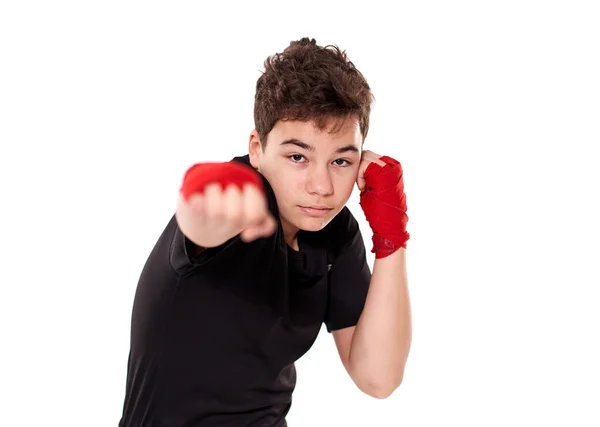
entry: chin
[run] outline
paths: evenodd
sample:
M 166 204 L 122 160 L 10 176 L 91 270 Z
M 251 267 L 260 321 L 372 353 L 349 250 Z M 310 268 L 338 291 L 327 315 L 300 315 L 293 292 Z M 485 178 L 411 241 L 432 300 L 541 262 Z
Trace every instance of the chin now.
M 323 220 L 322 218 L 318 220 L 303 220 L 298 222 L 297 228 L 304 231 L 315 232 L 319 231 L 325 227 L 332 219 Z
M 313 216 L 300 213 L 294 209 L 287 210 L 282 216 L 283 219 L 294 228 L 300 230 L 311 232 L 316 232 L 321 230 L 327 226 L 335 217 L 340 212 L 341 208 L 330 210 L 330 213 L 324 216 Z
M 298 229 L 306 231 L 313 232 L 319 231 L 327 226 L 333 219 L 336 215 L 329 215 L 324 217 L 296 217 L 294 223 L 294 224 Z

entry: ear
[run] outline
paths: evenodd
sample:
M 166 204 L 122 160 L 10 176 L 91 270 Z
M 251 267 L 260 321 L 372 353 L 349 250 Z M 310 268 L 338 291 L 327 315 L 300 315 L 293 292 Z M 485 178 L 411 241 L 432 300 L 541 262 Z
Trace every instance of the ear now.
M 260 138 L 257 131 L 253 130 L 250 134 L 248 151 L 249 153 L 250 165 L 251 163 L 252 167 L 258 170 L 260 162 L 260 156 L 262 153 L 262 146 Z

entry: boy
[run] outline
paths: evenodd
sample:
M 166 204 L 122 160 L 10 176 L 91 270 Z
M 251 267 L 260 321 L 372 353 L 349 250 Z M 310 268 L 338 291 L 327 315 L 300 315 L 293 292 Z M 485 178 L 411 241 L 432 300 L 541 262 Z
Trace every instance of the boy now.
M 324 322 L 333 336 L 342 362 L 354 382 L 363 392 L 378 398 L 388 397 L 401 382 L 411 340 L 410 307 L 406 280 L 405 257 L 407 216 L 401 165 L 393 159 L 361 149 L 368 130 L 372 95 L 365 78 L 336 46 L 319 47 L 313 39 L 303 38 L 265 61 L 265 71 L 257 82 L 255 104 L 255 129 L 250 134 L 248 154 L 223 163 L 202 163 L 192 166 L 184 176 L 176 212 L 156 244 L 142 272 L 134 301 L 126 394 L 120 427 L 285 426 L 296 378 L 294 364 L 313 344 Z M 376 255 L 372 278 L 366 259 L 366 250 L 357 222 L 346 206 L 355 182 L 361 191 L 360 204 L 373 231 L 373 250 Z

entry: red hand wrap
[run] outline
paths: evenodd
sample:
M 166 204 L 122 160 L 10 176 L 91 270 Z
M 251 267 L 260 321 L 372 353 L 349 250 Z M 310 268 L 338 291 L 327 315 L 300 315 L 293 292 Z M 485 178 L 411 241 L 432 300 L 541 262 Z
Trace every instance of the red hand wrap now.
M 366 185 L 360 196 L 360 204 L 373 231 L 373 247 L 371 251 L 376 254 L 376 258 L 382 258 L 391 254 L 401 247 L 406 248 L 406 243 L 411 235 L 406 231 L 407 217 L 406 197 L 404 192 L 403 171 L 399 162 L 387 156 L 383 156 L 379 159 L 387 164 L 383 167 L 373 162 L 368 165 L 364 174 Z
M 230 184 L 237 185 L 241 191 L 244 185 L 248 183 L 254 184 L 260 191 L 264 192 L 262 181 L 258 173 L 251 168 L 243 164 L 233 161 L 220 163 L 198 163 L 189 168 L 185 174 L 181 188 L 181 192 L 185 200 L 188 201 L 190 196 L 195 193 L 202 193 L 206 185 L 213 183 L 220 183 L 223 190 Z

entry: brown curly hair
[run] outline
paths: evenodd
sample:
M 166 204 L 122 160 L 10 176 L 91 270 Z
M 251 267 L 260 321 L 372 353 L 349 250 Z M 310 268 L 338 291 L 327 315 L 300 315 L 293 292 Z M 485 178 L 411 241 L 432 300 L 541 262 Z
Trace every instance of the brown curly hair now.
M 254 116 L 255 126 L 264 149 L 267 142 L 267 136 L 279 120 L 289 120 L 314 121 L 319 130 L 323 130 L 332 118 L 338 123 L 329 132 L 337 132 L 343 125 L 346 118 L 357 118 L 364 141 L 368 133 L 370 112 L 374 97 L 366 80 L 347 57 L 346 52 L 333 45 L 318 46 L 315 39 L 305 38 L 292 42 L 284 51 L 268 57 L 264 63 L 264 71 L 257 81 L 254 108 Z

